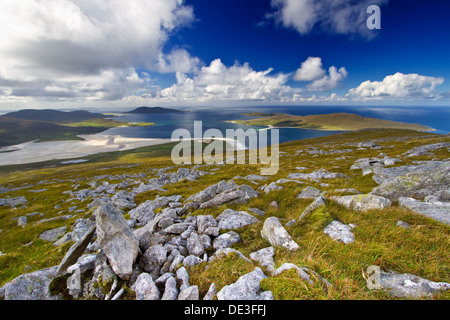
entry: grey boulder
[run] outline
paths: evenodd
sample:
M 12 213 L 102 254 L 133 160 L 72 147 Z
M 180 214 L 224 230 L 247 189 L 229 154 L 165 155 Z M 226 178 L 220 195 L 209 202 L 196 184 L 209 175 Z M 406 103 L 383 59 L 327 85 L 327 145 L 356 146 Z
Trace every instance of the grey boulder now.
M 260 284 L 261 280 L 265 279 L 266 277 L 262 270 L 260 268 L 256 267 L 253 271 L 242 276 L 234 283 L 226 286 L 221 289 L 217 294 L 217 299 L 220 300 L 274 300 L 272 293 L 268 291 L 261 292 L 261 288 Z
M 229 232 L 223 234 L 214 239 L 213 243 L 212 244 L 215 250 L 232 247 L 235 244 L 241 242 L 241 239 L 237 233 L 233 231 L 229 231 Z
M 445 224 L 450 225 L 450 203 L 446 202 L 433 202 L 429 203 L 420 201 L 412 198 L 401 197 L 398 201 L 400 207 L 405 207 L 416 213 L 426 216 L 430 218 L 438 221 Z
M 67 226 L 57 228 L 48 230 L 40 234 L 39 238 L 45 241 L 51 242 L 55 242 L 56 241 L 64 235 L 67 229 Z
M 147 273 L 141 273 L 134 284 L 131 288 L 136 294 L 136 300 L 160 300 L 160 292 L 158 288 L 155 284 L 151 276 Z
M 139 250 L 139 242 L 127 224 L 127 223 L 123 216 L 122 212 L 117 209 L 111 204 L 106 204 L 98 208 L 95 213 L 96 217 L 97 241 L 100 247 L 106 255 L 113 270 L 118 276 L 124 280 L 129 280 L 133 271 L 133 265 L 137 257 Z
M 386 272 L 380 271 L 380 285 L 383 289 L 388 291 L 393 296 L 399 298 L 418 298 L 431 297 L 441 291 L 450 290 L 450 283 L 439 282 L 435 282 L 410 274 L 401 274 L 393 272 Z
M 217 217 L 218 225 L 219 229 L 227 229 L 227 230 L 240 228 L 245 226 L 254 224 L 258 222 L 258 219 L 248 213 L 244 211 L 237 211 L 230 209 L 226 209 Z
M 281 247 L 285 248 L 289 250 L 297 250 L 299 247 L 297 243 L 291 237 L 276 217 L 271 217 L 266 219 L 264 223 L 263 228 L 261 232 L 261 236 L 269 242 L 272 246 L 277 247 Z
M 379 196 L 368 194 L 359 194 L 361 195 L 338 196 L 334 196 L 330 198 L 335 201 L 339 204 L 345 206 L 346 208 L 364 212 L 368 210 L 382 210 L 386 208 L 391 206 L 391 202 L 389 199 Z
M 6 300 L 59 300 L 62 298 L 58 296 L 51 296 L 49 286 L 54 277 L 57 267 L 52 267 L 31 273 L 22 275 L 14 279 L 0 288 L 0 298 L 4 298 Z
M 323 232 L 328 235 L 333 239 L 337 241 L 343 242 L 345 244 L 349 244 L 355 241 L 354 235 L 351 231 L 351 227 L 340 222 L 336 220 L 334 220 L 327 226 L 323 229 Z

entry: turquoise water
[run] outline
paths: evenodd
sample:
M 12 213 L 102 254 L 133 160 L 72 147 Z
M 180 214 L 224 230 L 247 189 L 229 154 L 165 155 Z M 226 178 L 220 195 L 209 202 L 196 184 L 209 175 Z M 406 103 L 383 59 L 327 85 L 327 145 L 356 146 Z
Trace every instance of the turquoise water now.
M 134 127 L 112 128 L 103 133 L 136 138 L 171 138 L 172 132 L 178 128 L 188 129 L 193 135 L 194 121 L 202 121 L 203 127 L 203 132 L 211 128 L 220 129 L 225 137 L 225 129 L 236 129 L 240 128 L 247 130 L 248 126 L 230 123 L 225 121 L 233 120 L 250 119 L 242 114 L 248 112 L 285 113 L 297 115 L 324 114 L 343 112 L 351 113 L 388 120 L 422 124 L 436 129 L 435 133 L 445 134 L 450 132 L 450 108 L 440 107 L 319 107 L 289 107 L 272 106 L 268 107 L 212 108 L 193 109 L 187 112 L 179 114 L 124 114 L 114 119 L 122 121 L 141 122 L 154 122 L 156 126 L 146 127 Z M 279 133 L 279 143 L 334 134 L 338 131 L 325 131 L 289 128 L 280 128 Z M 255 129 L 263 128 L 254 126 Z

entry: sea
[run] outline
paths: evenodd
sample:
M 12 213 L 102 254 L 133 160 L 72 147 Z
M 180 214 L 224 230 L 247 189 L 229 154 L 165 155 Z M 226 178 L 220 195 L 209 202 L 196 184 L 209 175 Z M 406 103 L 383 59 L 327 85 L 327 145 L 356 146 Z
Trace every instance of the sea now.
M 353 113 L 363 116 L 395 121 L 425 125 L 434 129 L 433 133 L 446 134 L 450 133 L 450 107 L 364 107 L 350 106 L 346 107 L 326 106 L 260 106 L 256 107 L 229 107 L 225 108 L 211 107 L 180 109 L 187 112 L 179 113 L 157 114 L 120 114 L 113 119 L 120 121 L 133 122 L 154 122 L 155 126 L 143 127 L 121 127 L 108 129 L 102 134 L 118 135 L 131 138 L 163 138 L 170 139 L 175 129 L 187 129 L 193 137 L 194 127 L 194 121 L 202 121 L 203 132 L 209 129 L 219 129 L 225 137 L 227 129 L 242 129 L 246 130 L 250 128 L 261 129 L 266 127 L 254 126 L 247 126 L 228 122 L 226 121 L 252 119 L 242 114 L 251 112 L 274 113 L 285 113 L 300 116 L 336 113 Z M 324 136 L 343 132 L 341 131 L 324 131 L 308 129 L 286 128 L 279 128 L 279 143 L 291 141 Z

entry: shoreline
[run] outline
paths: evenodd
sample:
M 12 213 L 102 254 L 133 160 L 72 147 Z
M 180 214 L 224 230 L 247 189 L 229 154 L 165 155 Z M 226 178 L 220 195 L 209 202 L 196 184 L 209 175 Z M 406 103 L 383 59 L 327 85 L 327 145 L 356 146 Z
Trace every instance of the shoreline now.
M 77 135 L 84 141 L 78 140 L 70 140 L 56 141 L 38 142 L 35 140 L 16 145 L 0 147 L 0 166 L 5 166 L 19 164 L 29 164 L 54 160 L 61 160 L 76 159 L 96 154 L 111 152 L 131 150 L 142 147 L 160 145 L 171 143 L 180 141 L 164 138 L 128 138 L 118 135 L 108 135 L 101 133 L 90 135 Z M 226 137 L 214 139 L 225 141 L 234 146 L 237 150 L 243 150 L 248 149 L 244 146 L 240 145 L 235 141 L 229 141 Z M 257 130 L 265 130 L 289 128 L 302 129 L 294 127 L 277 127 L 267 124 L 266 128 L 262 128 Z M 341 131 L 339 130 L 320 130 L 322 131 Z M 425 132 L 437 131 L 433 129 Z M 307 130 L 318 130 L 320 129 L 304 129 Z
M 95 154 L 131 150 L 143 147 L 167 144 L 177 142 L 181 142 L 176 140 L 155 138 L 128 138 L 118 135 L 107 135 L 99 133 L 94 135 L 79 135 L 78 137 L 85 139 L 84 141 L 76 140 L 38 142 L 35 140 L 16 145 L 3 147 L 0 148 L 0 166 L 28 164 L 54 160 L 62 160 L 76 159 Z M 238 150 L 246 150 L 246 147 L 241 145 L 235 141 L 231 141 L 226 138 L 214 138 L 228 143 Z M 196 139 L 186 139 L 191 141 Z
M 128 138 L 118 135 L 105 135 L 100 133 L 92 135 L 79 135 L 78 137 L 85 139 L 84 141 L 76 140 L 53 141 L 47 142 L 36 142 L 36 140 L 16 145 L 4 147 L 0 148 L 0 166 L 20 164 L 28 164 L 53 160 L 62 160 L 79 158 L 95 154 L 118 151 L 130 150 L 142 147 L 172 143 L 171 139 L 141 138 Z

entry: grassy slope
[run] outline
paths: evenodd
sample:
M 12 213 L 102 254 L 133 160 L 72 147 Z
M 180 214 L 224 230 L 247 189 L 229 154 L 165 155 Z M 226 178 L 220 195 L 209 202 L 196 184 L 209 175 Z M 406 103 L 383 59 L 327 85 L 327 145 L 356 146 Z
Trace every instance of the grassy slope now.
M 294 274 L 288 272 L 262 282 L 262 288 L 272 290 L 276 299 L 382 299 L 390 297 L 383 292 L 367 290 L 362 270 L 373 264 L 400 272 L 412 273 L 431 280 L 450 282 L 450 258 L 448 252 L 450 227 L 395 206 L 383 211 L 371 211 L 364 213 L 348 210 L 328 200 L 327 211 L 315 212 L 306 222 L 286 228 L 301 248 L 296 253 L 276 248 L 275 261 L 277 267 L 286 262 L 309 267 L 331 282 L 333 286 L 329 293 L 319 286 L 313 287 L 300 282 Z M 88 163 L 75 165 L 25 170 L 10 167 L 9 173 L 5 171 L 0 175 L 0 185 L 20 186 L 24 184 L 33 185 L 43 180 L 42 184 L 1 195 L 1 197 L 25 195 L 30 202 L 25 208 L 12 209 L 0 206 L 0 250 L 7 255 L 0 256 L 0 285 L 25 272 L 29 272 L 58 264 L 71 244 L 58 248 L 39 240 L 39 234 L 46 229 L 67 225 L 69 229 L 77 218 L 90 216 L 91 212 L 82 213 L 68 221 L 36 226 L 32 225 L 39 217 L 30 218 L 27 226 L 23 229 L 10 219 L 34 212 L 45 213 L 45 219 L 68 213 L 68 208 L 77 204 L 79 209 L 86 209 L 88 202 L 65 202 L 70 196 L 62 192 L 75 188 L 72 179 L 78 179 L 79 189 L 88 188 L 87 183 L 96 175 L 149 172 L 149 168 L 163 168 L 171 165 L 170 147 L 160 151 L 151 148 L 133 152 L 116 153 L 114 157 L 98 155 Z M 258 217 L 258 224 L 237 230 L 243 242 L 234 246 L 248 257 L 250 253 L 270 245 L 259 236 L 264 220 L 269 216 L 278 216 L 283 225 L 291 219 L 296 219 L 311 201 L 296 199 L 296 195 L 309 184 L 324 191 L 352 187 L 367 193 L 376 185 L 370 175 L 362 177 L 360 170 L 350 171 L 350 167 L 357 158 L 376 156 L 383 151 L 393 158 L 418 145 L 450 140 L 450 138 L 431 134 L 397 130 L 367 130 L 286 143 L 281 146 L 281 151 L 287 152 L 281 157 L 280 172 L 264 183 L 278 180 L 296 171 L 295 167 L 304 166 L 309 168 L 307 172 L 322 168 L 350 175 L 351 180 L 341 179 L 327 180 L 329 187 L 323 188 L 317 183 L 302 184 L 286 183 L 283 191 L 264 194 L 243 205 L 231 205 L 197 211 L 194 214 L 210 214 L 217 216 L 226 208 L 245 210 L 253 206 L 267 211 L 266 217 Z M 230 257 L 217 260 L 206 270 L 203 263 L 190 269 L 191 283 L 199 285 L 201 296 L 205 294 L 210 284 L 215 281 L 218 289 L 237 280 L 241 276 L 255 267 L 235 257 Z M 259 174 L 260 165 L 224 165 L 213 175 L 206 175 L 194 182 L 182 182 L 167 186 L 168 193 L 156 191 L 140 194 L 135 199 L 137 204 L 160 195 L 181 194 L 185 198 L 223 179 L 230 179 L 238 175 Z M 295 151 L 315 145 L 319 148 L 342 149 L 345 142 L 357 142 L 381 137 L 387 138 L 393 141 L 381 142 L 382 150 L 356 150 L 337 161 L 341 154 L 310 156 L 295 156 Z M 348 246 L 334 241 L 322 232 L 324 225 L 335 217 L 345 223 L 353 223 L 357 225 L 354 230 L 356 241 Z M 410 159 L 397 165 L 404 165 L 416 160 L 429 160 L 433 158 L 450 158 L 445 148 L 431 156 L 423 156 Z M 403 229 L 396 226 L 396 222 L 400 219 L 409 223 L 412 229 Z M 271 201 L 277 201 L 280 205 L 278 212 L 270 206 Z M 446 293 L 436 297 L 440 299 L 450 299 L 450 294 Z M 48 192 L 32 193 L 28 191 L 45 188 Z M 407 141 L 395 141 L 398 136 L 408 136 Z M 238 184 L 245 183 L 258 188 L 247 181 L 237 180 Z M 54 210 L 55 204 L 61 205 L 61 209 Z
M 338 113 L 322 115 L 318 115 L 298 116 L 286 114 L 275 114 L 269 115 L 255 113 L 247 115 L 259 117 L 255 119 L 240 121 L 235 121 L 235 122 L 248 125 L 260 125 L 284 127 L 293 127 L 333 131 L 352 131 L 371 128 L 376 129 L 386 128 L 389 129 L 401 129 L 421 131 L 429 131 L 433 129 L 422 125 L 414 124 L 410 124 L 360 116 L 355 114 L 343 113 Z

